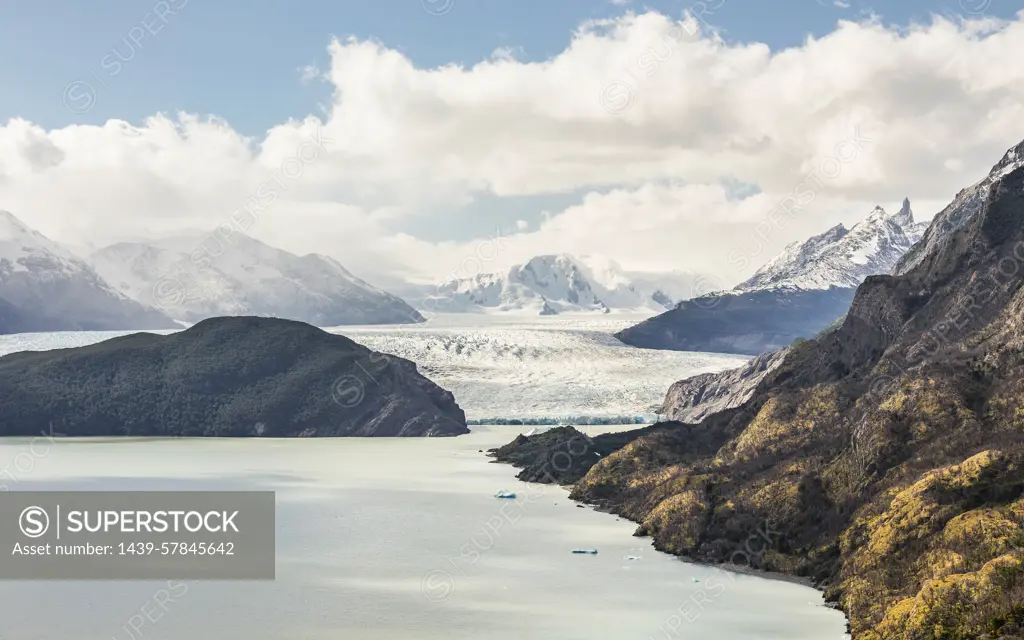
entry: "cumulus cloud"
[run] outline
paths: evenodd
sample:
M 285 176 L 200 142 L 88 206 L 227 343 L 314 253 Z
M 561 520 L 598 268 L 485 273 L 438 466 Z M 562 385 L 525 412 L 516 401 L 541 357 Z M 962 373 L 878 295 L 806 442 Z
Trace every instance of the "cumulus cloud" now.
M 582 24 L 564 51 L 542 62 L 519 61 L 506 49 L 471 66 L 421 67 L 387 43 L 349 38 L 331 41 L 325 78 L 335 89 L 327 115 L 280 123 L 258 140 L 241 136 L 228 122 L 186 114 L 158 114 L 137 125 L 119 121 L 46 130 L 24 118 L 0 125 L 0 208 L 9 209 L 53 238 L 80 245 L 222 224 L 255 200 L 262 205 L 248 233 L 291 251 L 329 253 L 365 277 L 443 277 L 489 238 L 465 239 L 456 216 L 480 198 L 582 194 L 578 203 L 502 233 L 500 248 L 486 263 L 495 268 L 542 252 L 606 253 L 630 268 L 719 270 L 737 282 L 757 264 L 741 266 L 730 257 L 760 229 L 763 256 L 840 220 L 854 222 L 876 204 L 892 207 L 909 195 L 919 216 L 931 216 L 962 187 L 980 178 L 1008 146 L 1024 138 L 1024 68 L 1009 63 L 1024 56 L 1024 13 L 1011 21 L 934 18 L 928 23 L 891 28 L 874 19 L 839 22 L 830 34 L 778 52 L 760 43 L 727 43 L 703 26 L 709 16 L 691 15 L 677 21 L 656 12 L 627 13 L 617 18 Z M 426 214 L 446 240 L 423 240 L 403 230 L 403 221 Z M 778 206 L 811 179 L 815 195 L 778 223 Z M 276 185 L 273 202 L 266 202 L 267 185 Z

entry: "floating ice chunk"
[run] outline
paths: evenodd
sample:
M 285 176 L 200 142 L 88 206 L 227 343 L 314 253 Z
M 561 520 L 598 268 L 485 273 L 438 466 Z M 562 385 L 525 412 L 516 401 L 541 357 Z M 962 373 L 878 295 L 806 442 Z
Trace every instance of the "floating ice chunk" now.
M 578 548 L 572 550 L 572 554 L 584 554 L 595 555 L 599 552 L 595 549 L 582 549 Z
M 700 582 L 698 578 L 693 577 L 692 579 L 691 577 L 693 583 L 698 583 Z
M 513 492 L 502 490 L 495 493 L 495 498 L 508 499 L 515 499 L 517 495 Z

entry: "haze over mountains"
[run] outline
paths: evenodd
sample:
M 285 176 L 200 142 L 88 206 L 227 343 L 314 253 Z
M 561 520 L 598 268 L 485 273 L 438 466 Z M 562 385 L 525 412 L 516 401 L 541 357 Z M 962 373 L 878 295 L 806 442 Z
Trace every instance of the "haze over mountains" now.
M 278 249 L 241 233 L 189 233 L 168 238 L 117 243 L 94 252 L 85 260 L 30 228 L 5 211 L 0 218 L 0 332 L 94 329 L 172 329 L 216 316 L 257 315 L 299 320 L 318 326 L 423 322 L 420 311 L 452 313 L 502 313 L 538 316 L 566 313 L 670 312 L 619 335 L 630 345 L 687 350 L 756 353 L 788 343 L 796 336 L 819 330 L 844 312 L 856 284 L 869 274 L 887 272 L 920 236 L 923 226 L 915 223 L 907 200 L 899 212 L 891 215 L 878 207 L 849 230 L 841 224 L 804 242 L 795 242 L 732 291 L 707 294 L 687 303 L 699 290 L 700 274 L 678 271 L 659 273 L 628 270 L 604 256 L 541 255 L 503 271 L 450 279 L 438 285 L 408 285 L 400 290 L 411 304 L 354 276 L 332 257 L 320 254 L 298 255 Z M 663 327 L 664 321 L 679 314 L 697 316 L 714 325 L 711 336 L 694 329 Z
M 680 303 L 678 307 L 616 334 L 623 342 L 638 347 L 692 351 L 706 351 L 755 355 L 784 347 L 800 337 L 811 337 L 845 314 L 857 286 L 869 275 L 890 273 L 900 258 L 920 239 L 924 226 L 915 222 L 909 201 L 905 199 L 899 211 L 891 214 L 878 206 L 849 230 L 842 223 L 803 242 L 793 242 L 748 279 L 731 290 L 711 293 Z
M 887 273 L 922 234 L 924 226 L 915 222 L 907 199 L 894 215 L 878 207 L 850 229 L 841 224 L 805 241 L 795 242 L 732 290 L 698 296 L 701 274 L 679 271 L 656 273 L 627 270 L 610 258 L 592 255 L 541 255 L 503 271 L 450 279 L 438 285 L 410 285 L 399 289 L 409 303 L 354 276 L 332 257 L 320 254 L 298 255 L 273 247 L 241 233 L 190 233 L 162 239 L 121 242 L 93 252 L 86 261 L 25 225 L 8 212 L 0 220 L 3 241 L 0 266 L 0 332 L 72 329 L 170 329 L 218 316 L 257 315 L 299 320 L 318 326 L 423 322 L 421 311 L 451 313 L 502 313 L 541 316 L 569 313 L 655 312 L 663 314 L 618 335 L 633 346 L 755 354 L 783 346 L 799 336 L 812 335 L 846 312 L 854 287 L 870 274 Z M 971 192 L 961 199 L 978 198 Z

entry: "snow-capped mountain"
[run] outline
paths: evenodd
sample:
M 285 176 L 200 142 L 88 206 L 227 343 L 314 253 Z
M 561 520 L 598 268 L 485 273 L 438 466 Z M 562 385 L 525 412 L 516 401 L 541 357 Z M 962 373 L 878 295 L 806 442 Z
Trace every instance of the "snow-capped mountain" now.
M 628 345 L 648 348 L 747 354 L 754 355 L 788 346 L 795 338 L 811 338 L 846 313 L 857 287 L 869 275 L 890 273 L 900 258 L 920 239 L 923 225 L 915 223 L 909 201 L 905 199 L 899 212 L 890 215 L 879 206 L 850 229 L 840 224 L 805 241 L 792 243 L 748 279 L 731 290 L 710 293 L 681 302 L 674 309 L 619 332 L 615 336 Z
M 868 216 L 849 229 L 840 224 L 803 242 L 793 242 L 778 255 L 758 270 L 751 278 L 735 287 L 736 291 L 745 292 L 778 288 L 817 289 L 856 287 L 869 275 L 890 273 L 900 258 L 921 238 L 925 225 L 915 223 L 909 200 L 904 199 L 901 210 L 894 214 L 888 214 L 883 208 L 876 206 Z
M 228 234 L 186 235 L 155 241 L 117 243 L 96 252 L 90 257 L 98 272 L 126 295 L 140 302 L 153 305 L 179 321 L 196 322 L 209 317 L 229 315 L 263 315 L 304 321 L 318 326 L 362 324 L 391 324 L 421 322 L 423 317 L 401 299 L 374 287 L 353 275 L 331 257 L 315 254 L 300 256 L 267 245 L 241 233 Z
M 9 319 L 0 326 L 0 332 L 67 330 L 115 330 L 180 328 L 170 318 L 125 296 L 112 287 L 88 264 L 61 245 L 30 228 L 9 212 L 0 210 L 0 297 L 5 303 L 1 316 Z
M 578 258 L 564 254 L 536 256 L 524 264 L 512 266 L 506 273 L 485 273 L 466 278 L 453 278 L 438 286 L 421 289 L 417 303 L 423 310 L 453 312 L 521 312 L 529 314 L 550 315 L 568 312 L 589 312 L 608 313 L 614 310 L 663 310 L 672 307 L 676 301 L 689 296 L 695 276 L 679 271 L 662 274 L 627 271 L 614 261 L 600 256 L 584 256 Z
M 906 254 L 895 267 L 894 273 L 898 275 L 907 272 L 919 263 L 927 255 L 932 253 L 954 232 L 960 228 L 979 211 L 994 182 L 1024 164 L 1024 140 L 1008 150 L 1000 160 L 992 168 L 987 176 L 977 183 L 957 193 L 953 201 L 935 216 L 923 235 L 922 241 Z

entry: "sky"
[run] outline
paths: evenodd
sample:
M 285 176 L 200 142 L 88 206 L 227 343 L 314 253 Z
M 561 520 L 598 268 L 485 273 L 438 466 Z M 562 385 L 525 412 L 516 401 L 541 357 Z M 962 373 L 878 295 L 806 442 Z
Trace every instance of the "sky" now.
M 541 253 L 604 254 L 630 269 L 709 272 L 725 286 L 740 281 L 789 242 L 865 216 L 876 205 L 894 209 L 908 196 L 919 219 L 932 217 L 962 188 L 980 179 L 1008 147 L 1024 139 L 1024 70 L 1014 63 L 1024 52 L 1022 4 L 996 0 L 865 2 L 840 0 L 583 1 L 413 0 L 279 2 L 214 0 L 40 0 L 0 6 L 0 207 L 42 232 L 83 252 L 118 241 L 230 226 L 294 253 L 326 252 L 370 282 L 438 281 L 506 267 Z

